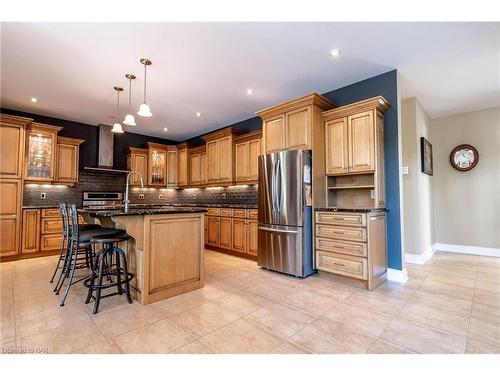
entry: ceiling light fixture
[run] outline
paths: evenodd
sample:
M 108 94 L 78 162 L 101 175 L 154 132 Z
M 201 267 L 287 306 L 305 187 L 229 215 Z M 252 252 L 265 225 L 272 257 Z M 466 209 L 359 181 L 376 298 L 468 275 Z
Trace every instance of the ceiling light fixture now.
M 250 88 L 249 88 L 246 90 L 246 94 L 249 95 L 253 95 L 254 93 L 254 89 Z
M 128 113 L 125 117 L 123 124 L 131 126 L 136 126 L 135 118 L 134 117 L 131 112 L 131 84 L 132 80 L 136 79 L 136 76 L 132 74 L 125 74 L 126 77 L 129 81 L 129 106 Z
M 196 112 L 196 117 L 201 117 L 201 113 L 200 112 Z
M 166 128 L 163 128 L 163 131 L 166 131 L 164 132 L 168 131 L 168 128 L 164 127 Z
M 142 117 L 152 117 L 152 112 L 151 114 L 150 108 L 146 101 L 146 72 L 147 66 L 152 64 L 152 63 L 149 59 L 143 58 L 139 60 L 144 66 L 144 97 L 143 104 L 141 104 L 139 110 L 137 114 Z
M 334 58 L 337 58 L 340 54 L 341 53 L 340 49 L 334 49 L 330 51 L 329 55 Z
M 30 101 L 34 103 L 37 103 L 38 101 L 39 100 L 35 97 L 31 97 Z
M 120 102 L 119 96 L 121 91 L 123 91 L 123 88 L 115 86 L 114 89 L 117 93 L 117 114 L 116 119 L 120 118 L 119 104 Z M 119 133 L 124 133 L 124 132 L 119 122 L 115 122 L 111 131 L 111 132 L 121 134 Z

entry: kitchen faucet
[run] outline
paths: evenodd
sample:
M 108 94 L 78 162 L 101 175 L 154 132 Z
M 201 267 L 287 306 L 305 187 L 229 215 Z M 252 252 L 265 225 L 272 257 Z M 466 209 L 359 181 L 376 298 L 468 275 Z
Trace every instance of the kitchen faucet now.
M 126 185 L 124 198 L 123 202 L 125 211 L 128 211 L 129 206 L 130 202 L 129 197 L 129 179 L 131 175 L 135 173 L 139 175 L 141 183 L 141 187 L 144 188 L 143 179 L 142 174 L 137 171 L 132 171 L 128 173 L 126 179 Z

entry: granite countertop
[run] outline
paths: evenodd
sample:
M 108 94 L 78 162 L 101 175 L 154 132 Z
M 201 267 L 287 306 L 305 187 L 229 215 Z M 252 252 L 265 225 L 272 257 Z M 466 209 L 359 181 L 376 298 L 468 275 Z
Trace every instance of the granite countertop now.
M 174 203 L 173 206 L 176 207 L 212 207 L 229 208 L 250 209 L 257 209 L 259 205 L 241 204 L 202 204 L 204 203 L 196 204 L 188 204 Z
M 204 213 L 208 210 L 201 208 L 187 208 L 166 207 L 162 208 L 131 208 L 125 212 L 123 209 L 107 210 L 97 210 L 79 209 L 79 212 L 87 213 L 91 216 L 98 217 L 129 216 L 134 215 L 149 215 L 172 214 L 201 213 Z
M 319 211 L 340 212 L 360 212 L 364 213 L 371 212 L 383 212 L 388 210 L 385 208 L 346 208 L 332 207 L 328 207 L 326 208 L 315 208 L 315 211 Z

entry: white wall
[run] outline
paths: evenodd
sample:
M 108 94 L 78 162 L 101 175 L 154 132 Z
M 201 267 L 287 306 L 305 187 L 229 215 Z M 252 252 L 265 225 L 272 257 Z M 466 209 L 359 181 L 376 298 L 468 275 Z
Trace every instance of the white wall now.
M 434 174 L 432 178 L 433 198 L 433 210 L 435 242 L 439 243 L 477 247 L 486 247 L 500 249 L 500 107 L 496 107 L 432 120 L 431 125 L 431 137 L 433 145 L 434 161 Z M 470 144 L 477 148 L 479 155 L 479 161 L 475 168 L 467 172 L 459 172 L 450 165 L 449 158 L 452 149 L 458 145 L 464 143 Z
M 424 137 L 432 143 L 430 132 L 430 119 L 416 98 L 410 98 L 402 101 L 401 113 L 402 119 L 402 143 L 403 165 L 408 167 L 409 173 L 403 176 L 404 224 L 405 230 L 404 234 L 405 250 L 407 254 L 421 255 L 426 252 L 430 253 L 433 242 L 432 193 L 432 177 L 421 172 L 421 162 L 420 137 Z

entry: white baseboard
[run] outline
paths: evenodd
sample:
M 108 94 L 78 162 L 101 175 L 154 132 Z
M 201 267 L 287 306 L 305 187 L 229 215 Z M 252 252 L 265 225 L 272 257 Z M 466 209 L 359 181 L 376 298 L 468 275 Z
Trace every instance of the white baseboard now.
M 477 255 L 496 257 L 500 257 L 500 249 L 498 248 L 481 247 L 475 246 L 468 246 L 451 244 L 435 243 L 433 246 L 433 250 L 436 251 L 452 252 L 459 253 Z
M 432 256 L 436 250 L 433 245 L 429 248 L 423 253 L 421 254 L 417 254 L 405 253 L 404 257 L 404 261 L 410 263 L 422 265 L 426 263 Z
M 408 276 L 407 269 L 403 267 L 403 270 L 400 270 L 388 268 L 387 271 L 387 278 L 388 280 L 402 283 L 406 283 L 408 280 Z

